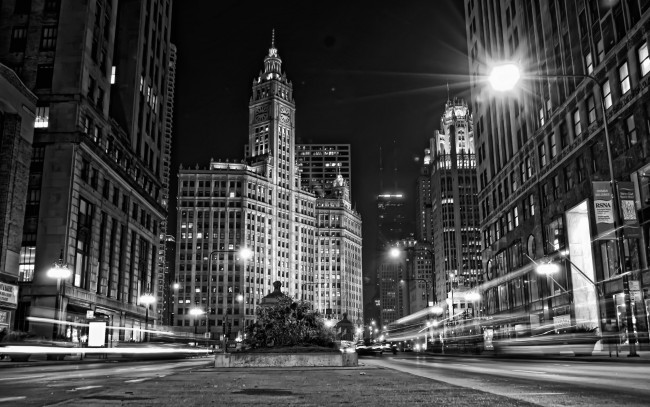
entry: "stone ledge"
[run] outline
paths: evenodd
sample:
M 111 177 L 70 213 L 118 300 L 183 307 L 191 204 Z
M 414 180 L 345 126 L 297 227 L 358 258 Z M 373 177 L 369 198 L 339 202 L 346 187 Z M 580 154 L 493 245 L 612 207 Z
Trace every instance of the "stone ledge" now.
M 293 354 L 273 353 L 220 353 L 215 355 L 215 367 L 321 367 L 354 367 L 358 366 L 358 355 L 355 353 L 332 353 L 297 353 Z

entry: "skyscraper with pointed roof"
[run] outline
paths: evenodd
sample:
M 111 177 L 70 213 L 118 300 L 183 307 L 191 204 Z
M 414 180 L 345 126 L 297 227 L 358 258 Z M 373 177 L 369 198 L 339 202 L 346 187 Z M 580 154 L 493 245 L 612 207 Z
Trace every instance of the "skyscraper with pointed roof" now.
M 179 169 L 179 185 L 176 263 L 179 289 L 175 305 L 175 324 L 189 331 L 208 332 L 218 335 L 229 332 L 226 322 L 230 325 L 230 339 L 236 336 L 255 319 L 255 310 L 263 297 L 271 291 L 273 282 L 280 281 L 283 293 L 314 303 L 314 308 L 334 319 L 340 319 L 345 312 L 352 321 L 360 320 L 362 311 L 361 240 L 361 216 L 351 208 L 348 180 L 336 178 L 330 193 L 321 196 L 301 187 L 300 172 L 296 156 L 295 131 L 295 107 L 292 84 L 283 72 L 273 33 L 270 49 L 264 60 L 264 68 L 253 82 L 249 110 L 248 143 L 244 160 L 211 161 L 207 168 Z M 243 259 L 238 253 L 243 247 L 251 249 L 253 258 Z M 207 313 L 206 317 L 194 318 L 189 311 L 195 307 Z

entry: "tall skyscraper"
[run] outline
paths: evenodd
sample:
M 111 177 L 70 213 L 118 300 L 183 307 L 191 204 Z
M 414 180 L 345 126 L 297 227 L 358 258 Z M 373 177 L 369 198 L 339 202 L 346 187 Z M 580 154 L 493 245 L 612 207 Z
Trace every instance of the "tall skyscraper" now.
M 14 71 L 0 63 L 0 297 L 0 331 L 9 331 L 13 330 L 18 302 L 18 274 L 21 250 L 22 231 L 25 212 L 29 177 L 29 169 L 32 152 L 32 144 L 36 110 L 36 96 L 25 87 Z
M 297 144 L 296 147 L 298 160 L 301 172 L 301 188 L 308 189 L 320 196 L 331 193 L 334 184 L 338 175 L 341 175 L 345 180 L 351 180 L 351 150 L 349 144 Z M 350 181 L 347 185 L 351 188 Z
M 425 150 L 424 165 L 429 169 L 423 173 L 430 173 L 430 198 L 424 198 L 419 201 L 430 201 L 429 224 L 423 229 L 431 232 L 429 240 L 433 250 L 427 258 L 433 255 L 435 296 L 438 301 L 446 301 L 449 305 L 453 299 L 455 309 L 466 308 L 463 293 L 475 287 L 482 282 L 480 234 L 477 195 L 476 165 L 472 116 L 466 103 L 461 100 L 453 99 L 446 103 L 444 112 L 440 120 L 440 129 L 435 131 L 434 137 L 430 139 L 429 148 Z
M 295 107 L 292 84 L 281 70 L 281 61 L 273 39 L 260 76 L 253 81 L 252 96 L 249 106 L 249 130 L 246 157 L 242 160 L 211 162 L 208 168 L 191 169 L 181 168 L 179 175 L 179 211 L 177 235 L 177 278 L 180 286 L 175 307 L 175 323 L 189 331 L 209 332 L 221 334 L 230 332 L 231 339 L 254 321 L 256 308 L 263 297 L 271 292 L 273 281 L 281 281 L 283 292 L 293 297 L 313 302 L 314 307 L 329 317 L 340 319 L 345 312 L 351 321 L 360 320 L 362 311 L 361 218 L 351 207 L 348 182 L 339 174 L 332 184 L 331 192 L 321 196 L 301 187 L 295 141 Z M 194 307 L 206 313 L 206 317 L 195 317 L 190 313 Z M 247 258 L 241 253 L 244 248 L 252 250 L 252 256 Z
M 171 0 L 137 1 L 90 0 L 86 2 L 36 1 L 4 1 L 0 10 L 0 61 L 12 68 L 38 97 L 37 111 L 38 123 L 35 131 L 19 269 L 20 297 L 17 319 L 20 328 L 45 337 L 56 337 L 78 342 L 87 336 L 82 325 L 91 319 L 102 320 L 120 329 L 109 330 L 109 339 L 142 339 L 139 329 L 144 327 L 146 311 L 139 301 L 141 295 L 156 290 L 158 232 L 165 215 L 161 194 L 164 184 L 161 176 L 162 148 L 166 120 L 167 76 L 171 6 Z M 48 276 L 48 269 L 59 259 L 72 272 L 69 278 L 56 279 Z M 29 323 L 27 316 L 63 320 L 64 324 Z
M 160 224 L 158 254 L 158 265 L 157 304 L 158 320 L 161 325 L 171 325 L 172 306 L 171 295 L 171 285 L 174 278 L 174 268 L 169 266 L 174 264 L 173 244 L 176 240 L 169 233 L 170 226 L 166 217 Z M 170 50 L 167 74 L 166 99 L 166 114 L 164 140 L 161 155 L 161 178 L 162 182 L 161 197 L 161 202 L 164 208 L 168 209 L 170 196 L 169 191 L 173 126 L 174 97 L 175 91 L 177 50 L 175 45 L 170 43 Z M 170 246 L 173 250 L 168 253 Z
M 554 325 L 558 329 L 599 329 L 610 322 L 633 339 L 636 330 L 642 342 L 647 342 L 647 294 L 650 283 L 647 249 L 650 225 L 637 222 L 650 214 L 650 190 L 647 176 L 650 172 L 648 94 L 650 63 L 648 52 L 650 5 L 647 1 L 514 1 L 498 2 L 467 0 L 465 4 L 479 183 L 484 273 L 483 301 L 488 315 L 509 314 L 522 311 L 526 318 L 501 327 L 509 331 L 518 323 L 518 335 L 526 335 L 533 327 Z M 519 61 L 523 79 L 517 88 L 507 94 L 490 89 L 483 79 L 493 66 L 502 61 Z M 614 239 L 611 207 L 615 198 L 624 209 L 622 236 Z M 536 273 L 536 262 L 554 262 L 560 267 L 552 278 Z M 619 196 L 613 196 L 611 180 L 616 182 Z

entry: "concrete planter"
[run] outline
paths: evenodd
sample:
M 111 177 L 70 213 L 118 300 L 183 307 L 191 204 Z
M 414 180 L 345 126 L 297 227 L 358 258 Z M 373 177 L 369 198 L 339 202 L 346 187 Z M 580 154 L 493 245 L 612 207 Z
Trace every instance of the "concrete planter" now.
M 358 366 L 358 358 L 356 353 L 344 353 L 331 352 L 327 353 L 224 353 L 215 354 L 215 367 L 322 367 L 326 366 L 335 367 L 351 367 Z

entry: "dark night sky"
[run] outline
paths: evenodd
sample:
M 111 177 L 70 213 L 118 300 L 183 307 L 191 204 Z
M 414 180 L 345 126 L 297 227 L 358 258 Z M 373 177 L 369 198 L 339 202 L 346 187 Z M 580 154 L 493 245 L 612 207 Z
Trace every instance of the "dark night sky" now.
M 283 70 L 293 84 L 296 107 L 296 138 L 301 143 L 350 143 L 352 147 L 352 198 L 364 221 L 364 275 L 372 276 L 375 253 L 376 218 L 375 199 L 382 185 L 385 192 L 399 191 L 406 194 L 412 206 L 418 166 L 414 159 L 422 155 L 428 139 L 438 127 L 450 86 L 450 96 L 468 97 L 466 43 L 462 0 L 384 1 L 351 0 L 322 2 L 300 1 L 185 1 L 175 0 L 172 22 L 172 41 L 178 46 L 178 57 L 174 124 L 172 197 L 176 189 L 176 170 L 179 164 L 206 166 L 210 159 L 242 159 L 248 128 L 248 106 L 253 78 L 258 76 L 269 48 L 272 28 L 275 28 L 277 49 L 282 61 Z M 379 146 L 383 151 L 383 176 L 379 170 Z M 371 292 L 365 291 L 364 303 L 370 299 Z M 171 208 L 171 221 L 175 221 L 175 208 Z

